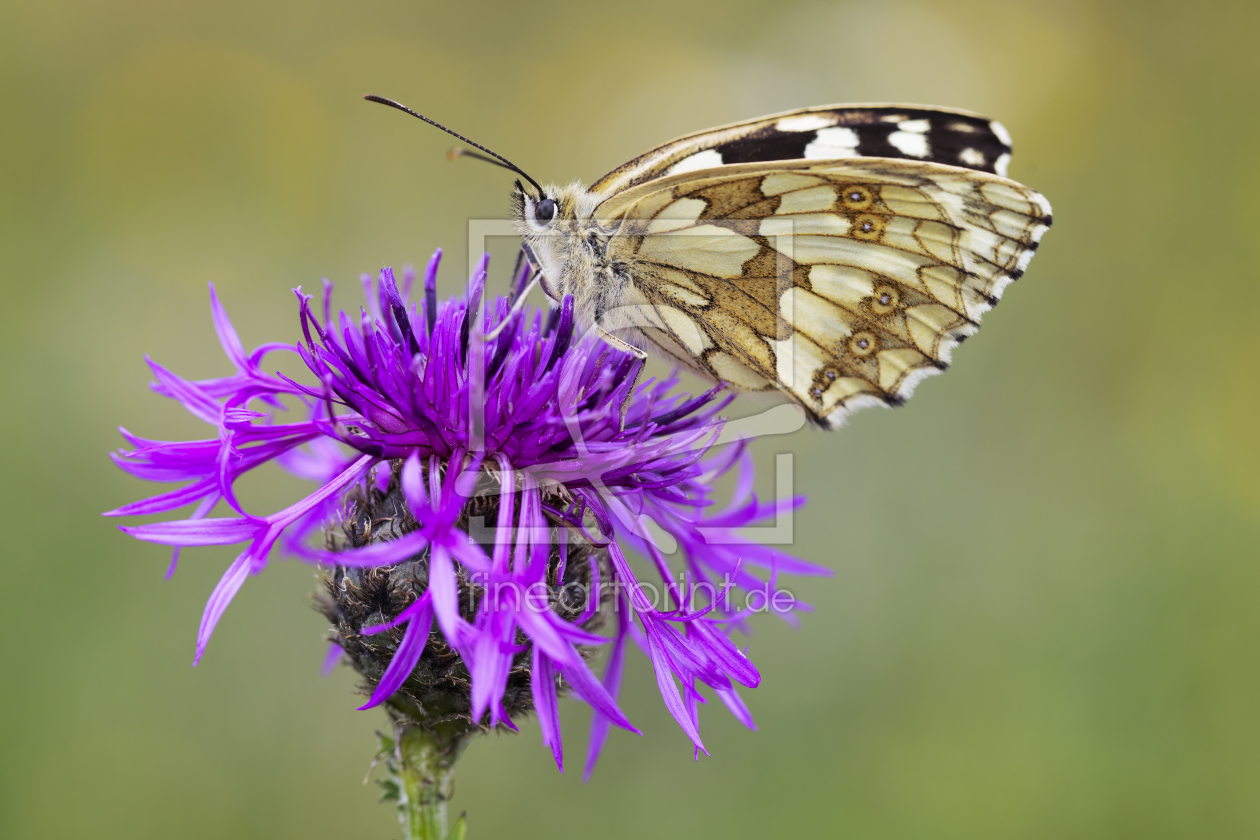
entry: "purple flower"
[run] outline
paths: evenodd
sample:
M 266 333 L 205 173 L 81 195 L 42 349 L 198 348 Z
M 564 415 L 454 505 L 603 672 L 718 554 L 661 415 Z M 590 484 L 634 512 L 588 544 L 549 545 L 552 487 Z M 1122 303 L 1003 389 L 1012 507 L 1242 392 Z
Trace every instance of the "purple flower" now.
M 635 385 L 638 360 L 590 337 L 575 337 L 572 299 L 552 311 L 509 313 L 509 300 L 500 297 L 480 316 L 486 264 L 484 257 L 464 297 L 438 304 L 435 281 L 440 250 L 427 267 L 423 302 L 410 303 L 411 271 L 399 288 L 390 269 L 363 281 L 366 303 L 356 317 L 332 310 L 331 285 L 325 281 L 321 308 L 297 288 L 303 342 L 263 345 L 247 354 L 211 286 L 215 331 L 236 372 L 229 377 L 191 382 L 150 361 L 157 393 L 173 398 L 216 430 L 206 441 L 153 441 L 121 431 L 133 448 L 113 454 L 119 467 L 145 480 L 180 483 L 180 488 L 117 509 L 106 515 L 156 514 L 195 504 L 189 518 L 121 528 L 138 539 L 175 546 L 174 571 L 180 547 L 245 543 L 207 602 L 197 639 L 195 665 L 225 609 L 248 576 L 263 570 L 273 549 L 336 569 L 336 585 L 365 591 L 388 570 L 407 569 L 406 586 L 393 582 L 377 620 L 358 619 L 340 628 L 339 644 L 370 645 L 389 637 L 387 662 L 375 671 L 357 662 L 373 690 L 365 709 L 388 701 L 433 660 L 467 684 L 460 713 L 472 726 L 506 724 L 523 709 L 537 711 L 545 743 L 564 770 L 557 698 L 566 689 L 594 710 L 585 772 L 592 770 L 611 724 L 637 732 L 617 704 L 627 638 L 650 656 L 664 703 L 700 753 L 698 710 L 706 686 L 744 725 L 754 725 L 737 689 L 759 684 L 758 670 L 728 635 L 770 601 L 777 573 L 826 574 L 825 570 L 739 536 L 738 529 L 804 503 L 799 499 L 763 503 L 752 493 L 753 463 L 741 442 L 713 448 L 723 427 L 718 388 L 696 397 L 673 393 L 675 378 Z M 319 488 L 283 510 L 262 516 L 245 510 L 233 491 L 238 477 L 271 460 Z M 296 353 L 312 374 L 305 384 L 262 368 L 271 352 Z M 721 512 L 711 509 L 714 478 L 736 472 L 734 499 Z M 627 549 L 643 558 L 658 580 L 642 580 L 627 560 Z M 593 650 L 610 645 L 601 677 L 586 664 Z M 567 606 L 563 589 L 578 580 L 583 603 Z M 305 420 L 280 422 L 287 405 L 301 408 Z M 605 619 L 613 621 L 611 639 L 591 631 Z M 673 561 L 661 548 L 670 537 L 681 548 Z M 221 501 L 236 515 L 209 517 Z M 483 337 L 506 318 L 507 323 L 491 341 Z M 389 507 L 383 519 L 371 505 Z

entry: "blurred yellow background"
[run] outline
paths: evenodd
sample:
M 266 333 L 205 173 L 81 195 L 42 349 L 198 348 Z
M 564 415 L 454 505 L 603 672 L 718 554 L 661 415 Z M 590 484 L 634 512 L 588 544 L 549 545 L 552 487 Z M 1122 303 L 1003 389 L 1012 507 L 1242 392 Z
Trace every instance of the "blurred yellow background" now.
M 565 702 L 570 773 L 557 774 L 533 724 L 474 743 L 460 766 L 453 809 L 470 812 L 470 837 L 1250 838 L 1260 836 L 1260 375 L 1259 51 L 1260 5 L 1254 2 L 875 2 L 587 3 L 4 2 L 0 9 L 0 281 L 3 285 L 3 587 L 0 656 L 0 836 L 7 838 L 392 838 L 400 834 L 392 811 L 361 783 L 383 715 L 356 711 L 350 672 L 319 678 L 324 622 L 308 605 L 312 569 L 281 561 L 242 589 L 198 669 L 189 668 L 201 606 L 234 550 L 188 550 L 174 580 L 163 582 L 167 549 L 127 539 L 98 513 L 153 492 L 109 463 L 118 424 L 155 439 L 205 435 L 205 427 L 147 389 L 146 353 L 190 379 L 227 373 L 210 321 L 205 283 L 214 281 L 247 345 L 298 337 L 292 286 L 339 280 L 343 306 L 353 303 L 358 272 L 425 261 L 436 246 L 449 249 L 440 291 L 455 294 L 466 264 L 467 219 L 504 216 L 510 179 L 492 166 L 443 160 L 450 138 L 358 98 L 368 91 L 396 97 L 502 153 L 542 180 L 594 179 L 634 155 L 681 133 L 799 106 L 846 101 L 932 102 L 998 117 L 1016 139 L 1011 175 L 1048 195 L 1057 219 L 1036 260 L 945 376 L 928 381 L 905 409 L 863 412 L 838 434 L 807 431 L 758 443 L 759 460 L 796 452 L 796 486 L 811 502 L 796 523 L 796 553 L 835 569 L 834 579 L 790 582 L 816 609 L 797 632 L 766 618 L 749 644 L 765 681 L 747 696 L 761 731 L 745 732 L 720 708 L 701 713 L 711 757 L 696 763 L 636 653 L 623 704 L 646 738 L 614 732 L 592 784 L 579 782 L 587 711 Z M 294 498 L 296 482 L 270 472 L 249 485 L 251 504 L 270 511 Z

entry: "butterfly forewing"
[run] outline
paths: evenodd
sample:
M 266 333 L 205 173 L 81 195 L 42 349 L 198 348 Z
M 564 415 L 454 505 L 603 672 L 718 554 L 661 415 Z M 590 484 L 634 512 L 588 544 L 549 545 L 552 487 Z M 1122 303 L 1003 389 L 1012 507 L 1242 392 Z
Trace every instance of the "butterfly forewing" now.
M 900 158 L 957 166 L 1005 176 L 1011 152 L 1009 133 L 999 123 L 969 112 L 898 105 L 848 105 L 814 107 L 773 115 L 684 136 L 641 155 L 595 182 L 592 191 L 607 196 L 664 176 L 735 164 L 793 160 L 829 160 L 858 157 Z
M 636 325 L 646 338 L 686 362 L 743 390 L 780 389 L 805 409 L 817 424 L 836 426 L 853 409 L 872 404 L 896 405 L 908 398 L 918 380 L 947 366 L 952 348 L 977 330 L 981 315 L 996 303 L 1007 284 L 1021 275 L 1050 222 L 1050 206 L 1038 193 L 994 175 L 944 165 L 888 158 L 741 164 L 659 177 L 604 201 L 596 215 L 620 230 L 610 243 L 610 255 L 630 266 L 634 293 L 627 301 L 641 303 Z

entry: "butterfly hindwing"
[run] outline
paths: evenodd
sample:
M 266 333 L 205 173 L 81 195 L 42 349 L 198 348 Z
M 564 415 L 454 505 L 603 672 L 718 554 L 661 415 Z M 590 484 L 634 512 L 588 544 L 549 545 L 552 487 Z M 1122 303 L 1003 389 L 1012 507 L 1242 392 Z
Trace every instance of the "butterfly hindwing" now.
M 895 105 L 848 105 L 813 107 L 759 118 L 684 136 L 649 151 L 601 178 L 591 189 L 607 196 L 667 175 L 736 164 L 794 160 L 827 160 L 856 157 L 901 158 L 957 166 L 1004 176 L 1011 151 L 1010 136 L 1000 123 L 963 111 Z
M 597 215 L 620 230 L 610 244 L 613 257 L 627 264 L 642 315 L 637 327 L 648 339 L 680 359 L 742 390 L 780 389 L 821 425 L 837 426 L 850 411 L 866 405 L 898 405 L 910 396 L 917 381 L 947 366 L 952 348 L 977 330 L 981 315 L 996 303 L 1007 284 L 1021 275 L 1051 221 L 1049 204 L 1036 192 L 995 175 L 930 162 L 859 159 L 739 164 L 661 177 L 614 196 L 600 205 Z

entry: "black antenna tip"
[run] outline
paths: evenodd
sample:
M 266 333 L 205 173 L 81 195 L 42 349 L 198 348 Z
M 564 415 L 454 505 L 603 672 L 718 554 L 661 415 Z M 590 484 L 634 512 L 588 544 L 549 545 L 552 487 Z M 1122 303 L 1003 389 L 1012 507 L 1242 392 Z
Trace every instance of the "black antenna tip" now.
M 409 108 L 397 101 L 382 96 L 371 94 L 363 95 L 363 98 L 368 101 L 388 106 L 427 120 L 427 118 L 415 113 Z
M 502 156 L 435 121 L 393 100 L 373 94 L 366 94 L 365 100 L 385 105 L 400 110 L 429 124 L 484 152 L 494 159 L 490 161 L 521 175 L 537 189 L 540 198 L 545 194 L 539 183 L 518 167 Z M 488 159 L 470 152 L 462 151 L 463 154 L 484 160 Z

